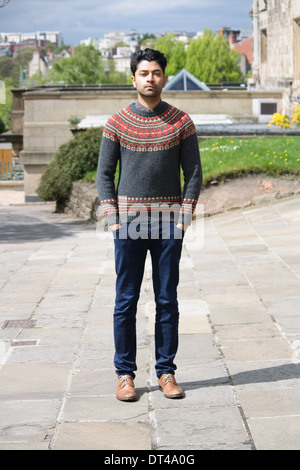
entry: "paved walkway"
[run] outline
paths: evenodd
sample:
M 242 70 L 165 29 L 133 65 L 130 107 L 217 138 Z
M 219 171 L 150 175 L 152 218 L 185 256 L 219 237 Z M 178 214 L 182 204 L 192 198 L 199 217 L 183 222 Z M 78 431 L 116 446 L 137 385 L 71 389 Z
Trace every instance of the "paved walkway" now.
M 54 213 L 52 205 L 1 206 L 0 214 L 0 449 L 76 449 L 133 450 L 266 449 L 300 449 L 300 195 L 268 204 L 227 213 L 198 221 L 185 239 L 181 268 L 180 296 L 181 316 L 177 379 L 186 390 L 186 399 L 175 401 L 167 400 L 158 389 L 154 372 L 153 341 L 154 308 L 150 265 L 148 259 L 138 313 L 138 371 L 136 384 L 140 398 L 137 403 L 120 403 L 115 398 L 116 379 L 112 364 L 113 355 L 112 314 L 114 299 L 114 274 L 113 245 L 111 235 L 87 223 Z M 201 236 L 204 227 L 204 244 Z

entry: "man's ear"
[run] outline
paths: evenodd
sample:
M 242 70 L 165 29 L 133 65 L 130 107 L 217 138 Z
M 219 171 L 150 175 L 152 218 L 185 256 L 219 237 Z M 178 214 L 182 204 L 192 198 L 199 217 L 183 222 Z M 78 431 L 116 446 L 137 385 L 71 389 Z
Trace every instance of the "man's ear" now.
M 134 87 L 135 88 L 136 88 L 135 77 L 136 76 L 131 76 L 131 80 Z

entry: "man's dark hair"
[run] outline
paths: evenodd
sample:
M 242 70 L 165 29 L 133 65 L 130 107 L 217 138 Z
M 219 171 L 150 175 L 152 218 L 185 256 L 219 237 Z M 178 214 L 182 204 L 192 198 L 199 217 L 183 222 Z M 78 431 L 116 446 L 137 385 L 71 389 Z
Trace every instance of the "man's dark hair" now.
M 149 61 L 154 61 L 158 63 L 165 74 L 165 70 L 167 65 L 167 60 L 164 54 L 161 52 L 157 50 L 146 48 L 148 49 L 142 50 L 140 50 L 134 53 L 131 58 L 131 70 L 134 77 L 135 74 L 137 69 L 140 62 L 145 60 L 151 62 Z

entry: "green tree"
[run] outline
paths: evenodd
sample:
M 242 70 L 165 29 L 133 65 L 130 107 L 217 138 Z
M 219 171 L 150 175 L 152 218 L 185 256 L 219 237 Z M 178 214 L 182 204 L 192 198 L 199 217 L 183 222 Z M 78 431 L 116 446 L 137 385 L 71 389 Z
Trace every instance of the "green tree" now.
M 0 133 L 11 128 L 11 115 L 13 104 L 13 97 L 11 91 L 12 88 L 15 88 L 12 83 L 13 82 L 9 79 L 5 79 L 4 82 L 6 87 L 5 89 L 6 97 L 5 104 L 0 104 L 0 119 L 2 123 L 2 130 Z
M 27 48 L 20 51 L 16 57 L 4 57 L 0 58 L 0 79 L 14 86 L 15 87 L 19 86 L 20 74 L 20 68 L 26 69 L 33 56 L 33 50 Z
M 5 104 L 0 104 L 0 119 L 2 123 L 2 130 L 4 125 L 6 130 L 11 128 L 11 115 L 13 104 L 13 97 L 11 91 L 14 88 L 18 87 L 20 83 L 20 69 L 28 69 L 28 65 L 31 60 L 33 56 L 33 50 L 28 48 L 24 48 L 14 57 L 0 57 L 0 79 L 5 83 L 5 87 L 6 97 Z
M 187 50 L 186 67 L 187 70 L 200 80 L 206 83 L 219 83 L 225 81 L 238 81 L 242 80 L 242 73 L 238 64 L 239 54 L 235 51 L 231 51 L 230 47 L 224 37 L 219 33 L 216 35 L 210 30 L 206 29 L 202 37 L 192 40 Z
M 19 68 L 11 57 L 2 57 L 0 60 L 0 76 L 1 80 L 10 79 L 11 82 L 17 86 L 20 74 L 20 72 Z
M 154 44 L 156 40 L 156 38 L 154 34 L 145 33 L 140 39 L 139 41 L 139 45 L 145 45 L 148 47 L 153 48 Z
M 27 48 L 22 49 L 16 56 L 13 60 L 14 60 L 17 65 L 22 67 L 23 68 L 27 68 L 28 65 L 31 60 L 32 60 L 33 56 L 33 49 L 27 47 Z
M 116 71 L 112 60 L 106 61 L 102 60 L 101 53 L 92 45 L 80 45 L 75 50 L 71 57 L 67 58 L 62 58 L 59 62 L 55 62 L 49 73 L 49 79 L 53 82 L 61 82 L 72 85 L 107 83 L 119 83 L 126 82 L 126 76 Z
M 49 73 L 49 78 L 54 82 L 62 82 L 66 84 L 95 84 L 101 82 L 101 78 L 105 73 L 100 52 L 95 49 L 92 45 L 80 45 L 75 50 L 72 56 L 68 58 L 62 58 L 59 62 L 55 62 Z
M 184 48 L 184 44 L 176 39 L 176 37 L 172 34 L 168 35 L 158 39 L 155 43 L 155 49 L 159 50 L 164 53 L 168 61 L 168 64 L 166 70 L 166 75 L 169 76 L 175 75 L 181 71 L 185 67 L 186 61 L 186 53 Z
M 101 83 L 119 84 L 123 84 L 127 82 L 127 74 L 116 71 L 115 62 L 113 59 L 108 59 L 105 63 L 104 61 L 105 67 L 105 75 L 101 77 Z

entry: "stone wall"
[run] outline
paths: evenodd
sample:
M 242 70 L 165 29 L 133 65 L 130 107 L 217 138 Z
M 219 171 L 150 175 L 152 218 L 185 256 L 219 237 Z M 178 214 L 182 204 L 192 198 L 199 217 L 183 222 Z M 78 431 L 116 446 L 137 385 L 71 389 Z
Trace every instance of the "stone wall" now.
M 102 220 L 104 216 L 102 208 L 100 205 L 98 194 L 95 183 L 75 182 L 72 186 L 72 190 L 70 198 L 65 208 L 65 213 L 69 213 L 78 217 L 96 222 Z
M 194 214 L 195 218 L 203 216 L 201 205 L 204 205 L 204 215 L 205 217 L 221 213 L 228 210 L 239 209 L 292 196 L 300 193 L 300 178 L 296 177 L 292 179 L 288 176 L 276 177 L 272 177 L 268 175 L 260 174 L 256 175 L 249 175 L 235 179 L 229 182 L 210 185 L 211 186 L 202 188 L 199 201 L 200 205 Z M 94 223 L 98 223 L 96 230 L 107 230 L 107 223 L 102 208 L 99 204 L 99 200 L 95 183 L 75 182 L 73 185 L 71 197 L 65 209 L 66 213 Z
M 300 1 L 296 0 L 253 0 L 254 45 L 254 60 L 253 73 L 260 87 L 270 89 L 279 89 L 283 90 L 283 113 L 288 115 L 292 114 L 293 103 L 300 102 Z

